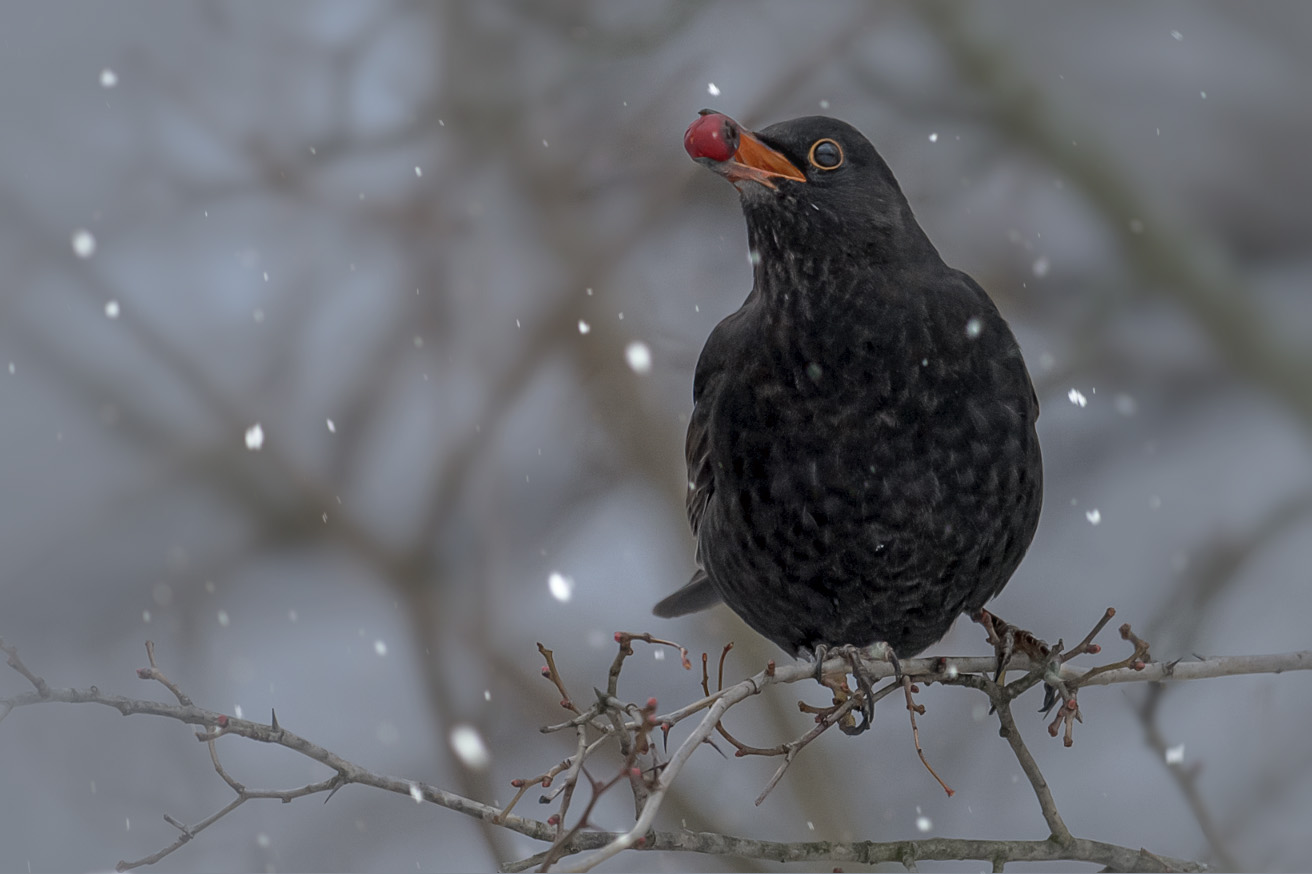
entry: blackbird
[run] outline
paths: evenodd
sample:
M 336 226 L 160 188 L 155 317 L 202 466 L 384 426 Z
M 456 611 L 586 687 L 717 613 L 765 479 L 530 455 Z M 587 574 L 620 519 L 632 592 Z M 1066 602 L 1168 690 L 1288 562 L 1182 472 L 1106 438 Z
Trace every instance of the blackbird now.
M 885 642 L 896 656 L 913 656 L 944 636 L 960 613 L 977 611 L 1006 585 L 1031 542 L 1040 515 L 1043 467 L 1035 427 L 1039 405 L 1016 339 L 988 295 L 970 276 L 946 265 L 916 220 L 888 165 L 864 136 L 846 122 L 818 115 L 793 119 L 752 132 L 717 111 L 703 110 L 684 135 L 690 157 L 735 184 L 746 220 L 755 284 L 743 305 L 713 329 L 697 363 L 686 451 L 689 479 L 687 512 L 696 540 L 697 569 L 690 582 L 655 606 L 656 616 L 673 617 L 724 602 L 751 627 L 794 655 L 821 654 L 829 648 Z

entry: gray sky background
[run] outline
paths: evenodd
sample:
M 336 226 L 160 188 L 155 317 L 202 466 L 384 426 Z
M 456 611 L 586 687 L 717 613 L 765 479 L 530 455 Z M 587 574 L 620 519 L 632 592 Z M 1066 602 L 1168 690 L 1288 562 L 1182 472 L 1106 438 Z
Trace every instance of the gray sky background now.
M 744 228 L 732 188 L 686 159 L 680 137 L 698 109 L 709 105 L 754 126 L 821 111 L 855 123 L 882 151 L 942 255 L 988 288 L 1020 338 L 1041 396 L 1045 512 L 1030 554 L 994 607 L 1049 640 L 1077 641 L 1109 604 L 1151 642 L 1157 658 L 1307 649 L 1312 566 L 1312 175 L 1308 171 L 1311 6 L 1296 4 L 684 4 L 495 1 L 483 3 L 9 4 L 0 19 L 0 632 L 49 683 L 162 698 L 134 676 L 152 639 L 163 668 L 201 705 L 281 724 L 374 770 L 430 781 L 490 803 L 570 753 L 572 740 L 536 731 L 560 715 L 534 643 L 550 646 L 576 695 L 604 682 L 615 630 L 652 631 L 708 652 L 733 639 L 735 677 L 782 656 L 723 609 L 671 623 L 650 617 L 650 605 L 691 573 L 682 452 L 694 362 L 707 334 L 749 291 Z M 915 838 L 920 815 L 938 836 L 1043 839 L 1038 806 L 976 694 L 936 686 L 922 693 L 921 743 L 958 795 L 946 799 L 917 761 L 900 707 L 883 706 L 873 733 L 816 742 L 761 808 L 751 804 L 776 763 L 702 753 L 659 823 L 778 840 Z M 0 871 L 103 869 L 162 847 L 175 837 L 163 814 L 194 823 L 229 800 L 203 749 L 180 724 L 84 707 L 23 707 L 0 724 Z M 1297 870 L 1312 853 L 1308 675 L 1206 681 L 1168 691 L 1155 724 L 1182 752 L 1229 857 L 1250 870 Z M 351 786 L 329 802 L 251 803 L 166 860 L 168 870 L 482 870 L 542 848 L 437 808 Z M 1046 738 L 1037 690 L 1016 713 L 1074 833 L 1178 856 L 1219 859 L 1136 715 L 1144 688 L 1089 690 L 1074 749 Z M 824 703 L 819 690 L 799 687 L 735 710 L 729 728 L 765 746 L 804 732 L 795 699 Z M 278 789 L 323 777 L 292 755 L 231 740 L 222 750 L 237 779 Z M 630 700 L 691 701 L 698 678 L 640 649 L 620 688 Z M 742 869 L 740 861 L 628 853 L 608 870 Z M 459 724 L 476 726 L 492 754 L 485 771 L 462 767 L 446 741 Z M 963 620 L 932 653 L 986 654 L 981 630 Z M 605 828 L 626 827 L 633 807 L 618 795 L 596 815 Z M 650 373 L 634 373 L 625 356 L 634 341 L 651 351 Z M 551 596 L 553 572 L 574 584 L 569 602 Z M 245 445 L 256 422 L 265 436 L 258 453 Z M 7 670 L 0 696 L 26 687 Z

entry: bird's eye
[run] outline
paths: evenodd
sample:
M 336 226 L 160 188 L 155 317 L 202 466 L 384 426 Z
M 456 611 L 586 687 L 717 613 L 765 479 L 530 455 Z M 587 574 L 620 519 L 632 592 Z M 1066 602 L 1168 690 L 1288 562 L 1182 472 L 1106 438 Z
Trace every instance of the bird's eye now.
M 817 141 L 812 145 L 808 156 L 810 163 L 819 169 L 826 170 L 834 170 L 844 163 L 844 156 L 841 148 L 837 142 L 831 139 L 826 138 Z

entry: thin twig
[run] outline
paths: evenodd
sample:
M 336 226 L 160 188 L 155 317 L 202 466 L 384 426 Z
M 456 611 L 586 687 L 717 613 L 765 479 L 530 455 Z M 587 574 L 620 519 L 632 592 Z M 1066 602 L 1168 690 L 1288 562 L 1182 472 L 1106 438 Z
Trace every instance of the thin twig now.
M 571 697 L 565 687 L 554 661 L 554 652 L 546 647 L 539 641 L 536 646 L 546 662 L 542 670 L 542 675 L 555 685 L 561 696 L 560 706 L 577 714 L 581 713 L 574 704 Z
M 28 680 L 33 686 L 38 694 L 43 698 L 49 694 L 49 688 L 45 680 L 32 672 L 23 662 L 19 656 L 16 646 L 5 644 L 4 639 L 0 636 L 0 651 L 6 653 L 8 666 L 12 668 Z
M 906 703 L 906 708 L 910 718 L 914 745 L 920 760 L 924 766 L 944 790 L 950 798 L 956 793 L 946 784 L 929 763 L 920 743 L 916 718 L 917 714 L 924 715 L 925 707 L 916 703 L 913 698 L 913 692 L 918 691 L 918 687 L 912 684 L 910 678 L 904 675 L 902 685 L 905 691 Z
M 846 716 L 862 702 L 859 698 L 852 696 L 837 707 L 832 708 L 817 721 L 815 726 L 802 736 L 784 745 L 784 760 L 776 770 L 766 785 L 756 798 L 754 804 L 759 807 L 781 779 L 798 754 L 804 747 Z

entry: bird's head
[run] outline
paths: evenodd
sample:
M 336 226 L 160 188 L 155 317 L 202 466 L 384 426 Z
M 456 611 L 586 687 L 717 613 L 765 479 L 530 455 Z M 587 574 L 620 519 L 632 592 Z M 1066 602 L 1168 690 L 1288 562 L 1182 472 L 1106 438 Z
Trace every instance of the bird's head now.
M 798 254 L 815 249 L 858 253 L 878 261 L 895 251 L 904 255 L 932 246 L 918 226 L 893 174 L 869 140 L 847 122 L 824 116 L 797 117 L 753 132 L 726 115 L 707 109 L 686 129 L 684 147 L 692 159 L 733 183 L 740 193 L 754 246 L 776 244 L 783 254 Z

